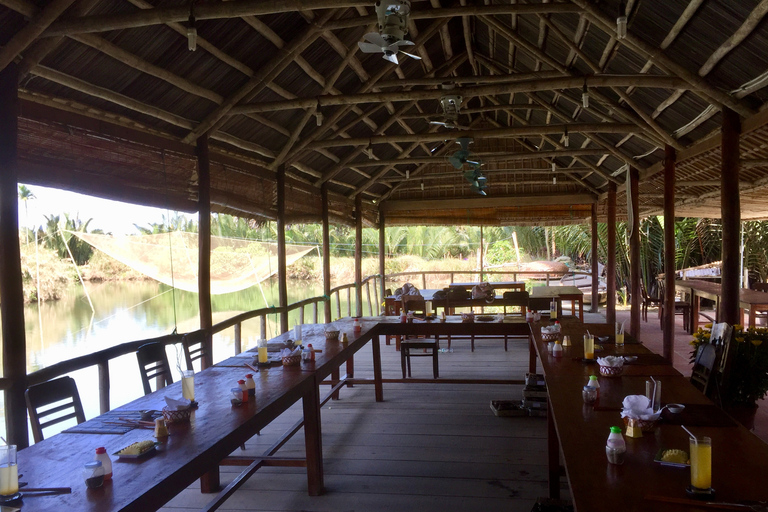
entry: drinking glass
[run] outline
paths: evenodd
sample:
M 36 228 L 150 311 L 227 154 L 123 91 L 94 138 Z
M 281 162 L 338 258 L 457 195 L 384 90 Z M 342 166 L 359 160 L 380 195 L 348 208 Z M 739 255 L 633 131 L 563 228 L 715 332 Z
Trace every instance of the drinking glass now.
M 710 437 L 699 437 L 697 442 L 692 438 L 689 439 L 691 476 L 691 485 L 694 491 L 708 491 L 711 487 L 711 455 L 712 449 Z
M 182 394 L 184 398 L 194 402 L 195 399 L 194 384 L 195 374 L 194 370 L 182 370 Z
M 624 333 L 623 331 L 618 333 L 615 336 L 615 343 L 617 347 L 620 347 L 624 345 Z
M 258 355 L 259 363 L 267 363 L 268 361 L 267 340 L 261 338 L 258 343 Z
M 0 446 L 0 495 L 10 496 L 18 492 L 19 488 L 18 483 L 17 454 L 17 445 Z
M 298 323 L 296 323 L 294 329 L 294 339 L 297 340 L 301 340 L 302 338 L 302 324 Z
M 653 404 L 653 411 L 658 412 L 661 407 L 661 381 L 657 380 L 655 382 L 648 380 L 646 382 L 646 396 Z M 654 384 L 655 386 L 655 399 L 654 396 Z
M 584 335 L 584 358 L 588 360 L 594 360 L 594 336 L 588 335 Z

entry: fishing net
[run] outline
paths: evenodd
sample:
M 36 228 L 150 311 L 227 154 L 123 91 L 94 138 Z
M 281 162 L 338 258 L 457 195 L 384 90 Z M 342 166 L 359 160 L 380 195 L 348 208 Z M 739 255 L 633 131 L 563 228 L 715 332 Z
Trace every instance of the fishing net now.
M 196 293 L 198 289 L 198 234 L 175 231 L 170 233 L 114 237 L 106 235 L 78 232 L 70 232 L 109 256 L 146 275 L 170 286 Z M 277 244 L 273 243 L 211 236 L 211 294 L 222 294 L 236 292 L 255 285 L 277 273 Z M 296 245 L 286 245 L 286 263 L 290 265 L 316 248 Z

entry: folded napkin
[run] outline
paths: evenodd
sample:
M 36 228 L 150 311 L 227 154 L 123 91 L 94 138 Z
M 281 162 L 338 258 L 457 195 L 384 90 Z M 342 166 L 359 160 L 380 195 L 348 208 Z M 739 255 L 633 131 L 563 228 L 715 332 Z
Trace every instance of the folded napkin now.
M 555 325 L 550 325 L 552 326 L 542 326 L 541 329 L 542 334 L 554 334 L 560 331 L 559 330 Z
M 301 355 L 301 351 L 302 349 L 300 346 L 292 350 L 288 348 L 283 349 L 279 354 L 281 358 L 283 357 L 287 357 L 292 356 Z
M 166 395 L 165 400 L 166 404 L 169 410 L 183 410 L 188 409 L 191 405 L 191 401 L 183 398 L 179 400 L 180 399 L 174 399 L 167 396 Z
M 597 358 L 598 363 L 600 366 L 615 367 L 622 367 L 625 361 L 623 357 L 619 356 L 606 356 Z
M 657 420 L 661 414 L 661 410 L 654 413 L 650 406 L 650 401 L 645 395 L 627 395 L 623 401 L 623 408 L 621 412 L 621 418 L 627 417 L 631 419 L 650 420 Z

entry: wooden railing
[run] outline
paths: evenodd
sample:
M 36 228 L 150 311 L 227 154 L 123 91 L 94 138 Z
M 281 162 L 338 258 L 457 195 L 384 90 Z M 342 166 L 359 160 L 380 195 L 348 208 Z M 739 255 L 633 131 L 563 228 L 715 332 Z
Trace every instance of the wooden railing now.
M 459 270 L 455 271 L 411 271 L 388 274 L 386 276 L 386 280 L 395 280 L 400 277 L 408 277 L 413 276 L 420 277 L 421 283 L 421 289 L 440 288 L 444 286 L 434 286 L 434 279 L 431 286 L 427 285 L 427 276 L 441 276 L 441 281 L 445 281 L 445 276 L 447 276 L 450 283 L 456 282 L 455 276 L 468 276 L 465 281 L 487 281 L 489 276 L 511 276 L 512 281 L 531 279 L 543 280 L 547 286 L 552 279 L 561 279 L 566 273 L 581 274 L 587 275 L 590 273 L 577 271 L 572 272 L 538 271 L 491 271 L 487 270 L 479 271 L 474 271 Z

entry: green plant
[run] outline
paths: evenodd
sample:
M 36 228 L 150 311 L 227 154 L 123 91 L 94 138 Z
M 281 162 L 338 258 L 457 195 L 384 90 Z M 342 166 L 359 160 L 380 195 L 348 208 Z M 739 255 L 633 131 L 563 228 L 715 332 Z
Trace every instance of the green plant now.
M 730 372 L 732 377 L 725 388 L 726 395 L 722 397 L 724 402 L 728 404 L 753 404 L 767 395 L 768 391 L 768 328 L 751 328 L 744 330 L 742 325 L 734 325 L 730 350 L 733 350 Z M 699 347 L 704 344 L 709 343 L 709 329 L 712 324 L 707 324 L 705 328 L 701 328 L 695 333 L 692 342 L 691 362 L 693 362 Z

